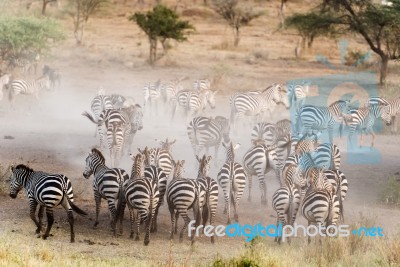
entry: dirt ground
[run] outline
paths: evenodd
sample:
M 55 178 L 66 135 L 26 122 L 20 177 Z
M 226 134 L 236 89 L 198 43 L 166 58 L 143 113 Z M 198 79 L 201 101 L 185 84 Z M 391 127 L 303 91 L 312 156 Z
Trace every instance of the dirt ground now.
M 95 213 L 92 185 L 92 177 L 87 180 L 82 177 L 86 156 L 90 149 L 98 144 L 98 139 L 94 137 L 95 126 L 80 114 L 90 110 L 90 103 L 100 85 L 109 93 L 117 93 L 135 98 L 137 103 L 142 104 L 142 89 L 145 83 L 154 82 L 159 79 L 163 82 L 175 77 L 190 77 L 185 82 L 186 87 L 190 87 L 193 80 L 206 77 L 214 81 L 215 87 L 220 91 L 217 97 L 217 108 L 206 114 L 229 116 L 229 95 L 237 90 L 260 89 L 274 82 L 284 82 L 291 79 L 315 77 L 337 73 L 345 73 L 349 70 L 333 70 L 318 62 L 293 59 L 293 51 L 298 37 L 273 32 L 274 26 L 264 27 L 267 20 L 256 20 L 244 32 L 238 49 L 222 49 L 223 44 L 230 41 L 231 33 L 221 20 L 214 18 L 204 20 L 200 17 L 190 17 L 197 30 L 186 42 L 175 45 L 153 69 L 146 64 L 148 45 L 144 34 L 123 16 L 112 20 L 96 18 L 92 20 L 86 33 L 83 47 L 75 47 L 72 35 L 43 62 L 62 70 L 62 84 L 57 90 L 42 92 L 38 101 L 28 96 L 17 96 L 15 108 L 11 109 L 6 97 L 0 103 L 0 164 L 4 165 L 24 163 L 36 170 L 65 174 L 72 180 L 76 198 L 76 204 L 89 213 L 87 218 L 76 217 L 76 244 L 68 244 L 69 232 L 65 212 L 60 208 L 55 210 L 56 222 L 49 240 L 34 239 L 34 226 L 30 219 L 27 200 L 22 192 L 15 201 L 6 195 L 0 196 L 0 234 L 8 238 L 26 240 L 27 244 L 50 243 L 55 249 L 62 249 L 68 253 L 100 257 L 115 257 L 123 255 L 141 261 L 153 260 L 163 263 L 173 260 L 178 262 L 203 263 L 208 262 L 218 255 L 227 257 L 236 255 L 244 246 L 244 238 L 218 238 L 212 247 L 204 236 L 199 239 L 195 250 L 190 248 L 190 242 L 186 239 L 183 244 L 169 241 L 170 219 L 166 205 L 161 207 L 159 232 L 151 235 L 150 247 L 144 247 L 142 241 L 136 243 L 128 237 L 129 227 L 128 216 L 125 217 L 123 237 L 113 238 L 109 229 L 109 216 L 104 200 L 102 204 L 99 229 L 92 229 Z M 388 177 L 400 171 L 400 161 L 398 154 L 400 147 L 400 136 L 378 135 L 374 146 L 381 154 L 381 161 L 376 164 L 361 165 L 349 164 L 345 138 L 335 140 L 342 152 L 342 169 L 349 181 L 349 192 L 345 204 L 346 223 L 356 223 L 363 216 L 373 219 L 375 225 L 383 228 L 385 235 L 389 236 L 399 232 L 400 211 L 378 205 L 378 195 Z M 186 121 L 180 117 L 171 124 L 160 104 L 158 115 L 145 114 L 143 130 L 134 137 L 134 149 L 158 145 L 155 139 L 177 139 L 172 152 L 174 159 L 186 159 L 185 176 L 195 178 L 195 159 L 186 134 Z M 272 172 L 267 175 L 268 196 L 269 202 L 267 206 L 261 206 L 258 185 L 254 177 L 252 202 L 247 201 L 247 187 L 239 207 L 240 223 L 275 223 L 275 213 L 271 207 L 271 197 L 278 185 Z M 339 62 L 339 50 L 334 42 L 321 40 L 316 43 L 314 54 L 324 54 L 335 63 Z M 232 135 L 234 141 L 242 143 L 236 157 L 239 162 L 250 145 L 250 128 L 244 128 Z M 222 191 L 217 214 L 216 224 L 226 224 L 226 218 L 223 214 Z M 218 168 L 212 166 L 211 173 L 214 179 L 225 158 L 222 147 L 219 152 Z M 290 115 L 283 107 L 278 107 L 271 122 Z M 130 172 L 132 163 L 128 156 L 124 156 L 120 166 Z M 268 2 L 267 7 L 274 14 L 275 4 Z M 356 157 L 365 157 L 370 150 L 363 150 Z M 106 162 L 110 162 L 109 153 L 105 150 Z M 298 238 L 295 242 L 303 243 L 306 239 Z M 66 28 L 70 27 L 70 21 L 64 21 Z M 149 251 L 157 251 L 157 258 L 153 255 Z M 301 217 L 299 222 L 306 223 Z M 356 44 L 359 40 L 350 40 Z M 274 19 L 271 24 L 278 22 Z

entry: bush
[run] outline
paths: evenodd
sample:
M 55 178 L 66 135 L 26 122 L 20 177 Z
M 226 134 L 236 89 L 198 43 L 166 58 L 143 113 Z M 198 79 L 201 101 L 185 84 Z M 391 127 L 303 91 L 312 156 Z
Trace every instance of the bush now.
M 364 53 L 358 50 L 352 50 L 354 51 L 350 51 L 346 54 L 345 61 L 345 65 L 350 66 L 360 67 L 361 66 L 366 66 L 366 60 L 369 58 L 370 54 L 369 52 Z
M 389 177 L 385 185 L 379 195 L 379 198 L 380 202 L 385 204 L 392 205 L 400 205 L 400 181 L 398 177 L 390 176 L 392 177 Z

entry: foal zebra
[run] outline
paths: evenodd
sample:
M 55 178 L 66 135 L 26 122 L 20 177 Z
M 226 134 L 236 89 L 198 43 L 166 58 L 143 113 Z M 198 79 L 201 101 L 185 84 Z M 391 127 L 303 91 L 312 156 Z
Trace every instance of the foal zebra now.
M 143 168 L 145 157 L 142 153 L 138 153 L 133 163 L 131 176 L 129 180 L 125 181 L 123 188 L 124 199 L 120 201 L 118 215 L 123 217 L 125 202 L 126 202 L 130 211 L 131 231 L 130 237 L 133 238 L 135 217 L 136 217 L 136 228 L 137 230 L 135 240 L 139 241 L 139 234 L 140 224 L 145 221 L 146 223 L 146 232 L 144 240 L 144 245 L 147 246 L 150 241 L 149 237 L 153 219 L 159 202 L 159 191 L 157 185 L 157 181 L 144 176 Z
M 67 212 L 68 216 L 68 220 L 70 227 L 70 241 L 71 243 L 75 241 L 74 227 L 74 219 L 72 210 L 80 215 L 86 215 L 88 214 L 76 206 L 73 202 L 73 189 L 70 181 L 66 176 L 58 174 L 50 174 L 42 172 L 38 172 L 22 164 L 21 164 L 11 168 L 10 187 L 10 197 L 16 198 L 19 192 L 24 187 L 29 200 L 30 212 L 30 216 L 37 228 L 36 230 L 36 234 L 40 234 L 42 227 L 42 221 L 44 209 L 46 209 L 47 221 L 47 228 L 42 238 L 46 240 L 49 235 L 54 221 L 53 208 L 61 204 Z M 39 205 L 38 221 L 35 214 L 35 213 L 38 205 Z
M 175 233 L 177 233 L 177 221 L 180 214 L 184 221 L 184 225 L 180 233 L 179 239 L 181 243 L 183 240 L 183 235 L 190 221 L 188 214 L 189 209 L 193 208 L 195 220 L 196 220 L 196 226 L 199 225 L 201 215 L 200 214 L 200 193 L 201 191 L 200 186 L 196 180 L 182 178 L 183 166 L 186 160 L 178 161 L 177 162 L 173 161 L 174 167 L 174 173 L 172 181 L 169 184 L 167 190 L 167 199 L 168 207 L 170 212 L 171 220 L 171 232 L 170 239 L 173 239 Z M 191 238 L 192 244 L 194 243 L 195 237 L 194 233 L 192 233 Z
M 338 100 L 333 103 L 328 107 L 314 106 L 310 105 L 306 105 L 300 108 L 297 113 L 296 128 L 297 133 L 301 133 L 304 134 L 313 130 L 327 130 L 329 137 L 329 142 L 333 143 L 332 142 L 333 138 L 333 132 L 336 121 L 343 122 L 343 114 L 349 113 L 349 105 L 350 101 Z
M 198 156 L 204 147 L 207 155 L 210 147 L 214 147 L 215 149 L 214 157 L 216 166 L 218 163 L 218 153 L 219 147 L 222 141 L 229 142 L 229 134 L 230 128 L 228 119 L 219 115 L 214 118 L 202 117 L 196 117 L 192 119 L 187 127 L 187 132 L 189 139 L 194 151 L 195 156 Z
M 39 99 L 39 91 L 45 89 L 50 89 L 50 85 L 48 76 L 43 76 L 33 81 L 19 80 L 14 80 L 10 83 L 9 96 L 9 100 L 11 104 L 12 107 L 13 105 L 15 96 L 20 95 L 18 94 L 30 95 L 34 95 L 36 99 Z
M 92 174 L 94 175 L 93 186 L 94 195 L 96 206 L 96 219 L 93 227 L 96 228 L 99 222 L 98 218 L 100 210 L 101 199 L 106 199 L 108 203 L 108 207 L 111 215 L 111 226 L 114 237 L 116 230 L 116 224 L 118 217 L 116 206 L 116 203 L 120 196 L 123 184 L 129 177 L 125 170 L 118 168 L 108 168 L 105 164 L 105 159 L 101 152 L 93 148 L 86 159 L 86 165 L 83 174 L 84 178 L 88 179 Z M 120 225 L 120 229 L 122 232 L 122 217 L 121 215 Z
M 218 203 L 218 184 L 214 179 L 210 178 L 208 174 L 210 166 L 211 156 L 205 156 L 205 154 L 202 158 L 196 157 L 199 164 L 199 170 L 198 172 L 197 181 L 200 186 L 200 209 L 202 209 L 201 216 L 202 214 L 202 225 L 205 226 L 209 218 L 209 224 L 213 225 L 215 219 L 216 211 Z M 214 236 L 211 236 L 211 243 L 214 243 Z
M 225 204 L 224 214 L 227 214 L 227 224 L 230 224 L 231 220 L 230 215 L 230 206 L 232 202 L 234 209 L 234 218 L 237 223 L 238 221 L 238 204 L 243 194 L 244 188 L 246 184 L 246 174 L 244 168 L 239 163 L 235 162 L 235 157 L 234 150 L 240 147 L 240 144 L 233 145 L 232 140 L 229 144 L 222 143 L 226 151 L 226 160 L 224 164 L 218 174 L 218 183 L 222 189 L 224 194 Z

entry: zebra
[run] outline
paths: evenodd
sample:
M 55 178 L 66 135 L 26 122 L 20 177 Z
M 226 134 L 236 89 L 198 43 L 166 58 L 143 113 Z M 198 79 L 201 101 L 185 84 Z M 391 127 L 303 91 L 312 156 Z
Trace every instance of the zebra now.
M 239 143 L 234 146 L 232 140 L 229 144 L 222 143 L 226 151 L 226 160 L 224 164 L 218 174 L 218 183 L 222 189 L 224 194 L 225 204 L 224 214 L 227 214 L 227 224 L 230 224 L 231 220 L 230 215 L 230 206 L 232 201 L 234 209 L 234 218 L 237 223 L 239 218 L 238 213 L 238 204 L 242 196 L 246 182 L 246 174 L 244 168 L 239 163 L 235 162 L 235 157 L 234 150 L 240 147 Z
M 149 151 L 148 147 L 146 146 L 144 150 L 139 149 L 137 150 L 145 156 L 145 162 L 144 177 L 146 177 L 157 182 L 159 193 L 159 199 L 158 204 L 156 208 L 152 223 L 151 232 L 157 232 L 157 224 L 158 212 L 161 205 L 163 205 L 164 197 L 166 191 L 167 181 L 167 177 L 166 175 L 161 168 L 151 164 L 150 152 Z M 131 157 L 133 160 L 132 156 Z
M 178 91 L 173 99 L 174 100 L 172 103 L 172 108 L 171 121 L 173 121 L 175 116 L 176 111 L 178 108 L 179 107 L 184 107 L 186 113 L 186 108 L 188 105 L 188 96 L 191 94 L 192 90 L 184 89 Z
M 281 141 L 281 140 L 272 146 L 266 146 L 262 140 L 253 140 L 253 146 L 245 154 L 243 158 L 243 168 L 246 174 L 247 180 L 248 178 L 249 190 L 248 201 L 252 201 L 251 200 L 252 176 L 256 175 L 258 177 L 261 194 L 261 202 L 263 205 L 267 205 L 267 196 L 266 198 L 267 188 L 265 182 L 265 176 L 271 169 L 274 170 L 277 179 L 279 184 L 281 184 L 280 175 L 282 168 L 283 167 L 278 155 L 281 151 L 277 152 L 278 148 L 281 147 L 285 147 L 288 141 Z M 258 141 L 262 141 L 259 144 Z M 286 148 L 282 149 L 286 151 Z
M 193 90 L 203 91 L 204 90 L 210 90 L 211 88 L 211 82 L 207 79 L 202 79 L 198 80 L 195 80 L 193 83 L 193 87 L 192 85 Z
M 173 167 L 173 158 L 171 154 L 171 149 L 172 145 L 177 141 L 175 140 L 174 140 L 170 142 L 168 138 L 164 141 L 159 141 L 161 147 L 157 148 L 153 148 L 149 149 L 150 160 L 152 165 L 156 166 L 162 169 L 168 179 L 172 171 Z
M 331 225 L 335 226 L 338 221 L 340 210 L 339 202 L 336 194 L 329 190 L 328 185 L 332 186 L 329 181 L 327 181 L 325 176 L 321 174 L 321 170 L 313 169 L 314 170 L 309 172 L 310 176 L 309 180 L 313 180 L 315 181 L 309 189 L 306 194 L 303 200 L 301 210 L 302 216 L 308 221 L 308 225 L 317 224 L 325 227 L 326 231 Z M 312 242 L 311 241 L 310 236 L 308 236 L 308 243 Z M 323 176 L 325 178 L 322 182 Z
M 155 84 L 147 83 L 143 88 L 144 104 L 144 108 L 150 112 L 148 113 L 153 113 L 153 109 L 152 106 L 155 105 L 155 109 L 156 115 L 158 112 L 158 106 L 157 102 L 160 97 L 161 94 L 160 89 L 160 80 L 158 80 Z
M 217 165 L 218 159 L 218 153 L 219 147 L 222 141 L 229 142 L 230 138 L 229 136 L 230 128 L 229 122 L 227 118 L 220 116 L 216 116 L 215 118 L 209 117 L 204 117 L 200 116 L 192 119 L 187 127 L 187 132 L 189 139 L 194 151 L 195 156 L 199 155 L 204 147 L 207 155 L 210 147 L 215 147 L 215 152 L 214 156 L 215 160 L 215 165 Z
M 272 200 L 272 205 L 273 209 L 277 212 L 277 226 L 278 228 L 280 223 L 282 226 L 289 225 L 293 226 L 295 221 L 300 204 L 300 195 L 297 189 L 294 185 L 283 185 L 277 189 L 273 195 Z M 280 244 L 282 237 L 275 237 L 275 240 Z M 291 239 L 288 239 L 289 244 Z
M 385 99 L 381 97 L 376 97 L 374 98 L 370 98 L 369 101 L 369 105 L 377 104 L 389 106 L 389 112 L 393 122 L 391 129 L 391 134 L 393 134 L 397 133 L 397 125 L 398 119 L 397 115 L 400 115 L 400 97 L 395 98 L 391 99 Z
M 50 89 L 49 79 L 47 76 L 43 76 L 33 81 L 21 80 L 13 80 L 10 84 L 9 96 L 9 100 L 11 104 L 12 107 L 14 102 L 14 97 L 20 94 L 29 95 L 34 95 L 38 100 L 39 98 L 39 91 L 45 89 Z
M 292 129 L 291 131 L 292 126 L 291 125 L 291 121 L 287 119 L 283 119 L 281 120 L 276 122 L 275 127 L 276 125 L 276 129 L 277 135 L 278 137 L 291 136 L 292 134 Z
M 108 207 L 111 215 L 111 226 L 114 237 L 116 232 L 116 225 L 118 217 L 116 202 L 121 194 L 123 183 L 130 178 L 125 170 L 118 168 L 108 168 L 105 164 L 105 158 L 99 150 L 93 148 L 86 159 L 86 165 L 82 176 L 87 179 L 93 174 L 94 178 L 93 183 L 93 188 L 96 207 L 96 219 L 93 227 L 96 228 L 99 223 L 98 219 L 100 210 L 101 199 L 106 199 L 108 203 Z M 122 234 L 122 215 L 120 221 L 120 231 Z
M 230 120 L 235 130 L 237 119 L 241 116 L 245 115 L 252 116 L 260 116 L 264 111 L 269 110 L 270 115 L 277 104 L 282 103 L 287 108 L 289 107 L 286 92 L 280 84 L 273 84 L 262 91 L 258 92 L 237 93 L 230 97 L 230 101 L 231 111 Z
M 324 174 L 333 187 L 333 191 L 337 196 L 339 201 L 340 213 L 340 218 L 343 223 L 344 221 L 344 214 L 343 201 L 345 200 L 348 190 L 348 181 L 346 177 L 342 171 L 338 170 L 326 170 L 325 169 Z
M 332 143 L 334 126 L 337 120 L 341 122 L 341 127 L 343 120 L 343 114 L 349 113 L 349 100 L 338 100 L 333 103 L 327 107 L 316 106 L 310 105 L 305 105 L 299 109 L 296 115 L 296 132 L 304 134 L 313 130 L 327 130 L 329 137 L 329 142 Z M 301 133 L 300 129 L 304 129 Z
M 125 105 L 125 103 L 127 100 L 127 98 L 122 95 L 118 94 L 112 94 L 107 97 L 109 97 L 113 108 L 116 109 L 121 109 L 121 108 L 129 106 L 130 105 Z M 133 103 L 129 103 L 132 105 L 133 105 Z
M 10 81 L 11 75 L 6 73 L 0 76 L 0 102 L 3 98 L 3 89 L 7 87 Z
M 14 68 L 12 69 L 18 68 L 22 70 L 22 73 L 26 74 L 31 73 L 33 68 L 34 74 L 38 73 L 37 72 L 37 69 L 38 63 L 40 59 L 40 55 L 37 53 L 32 52 L 27 54 L 25 53 L 18 56 L 16 55 L 10 57 L 9 60 L 8 68 Z
M 133 139 L 137 132 L 143 129 L 143 114 L 141 106 L 137 104 L 133 105 L 132 105 L 118 109 L 122 115 L 123 117 L 127 118 L 128 122 L 124 130 L 124 140 L 123 145 L 122 154 L 125 154 L 125 150 L 129 150 L 128 151 L 129 154 L 131 152 L 131 148 L 133 141 Z
M 172 240 L 174 237 L 174 233 L 177 233 L 177 221 L 180 214 L 184 221 L 184 225 L 180 233 L 179 240 L 181 243 L 183 240 L 183 235 L 190 221 L 188 214 L 189 209 L 193 208 L 194 212 L 194 216 L 196 221 L 196 226 L 198 226 L 200 221 L 200 191 L 201 191 L 199 183 L 195 180 L 182 178 L 183 170 L 183 166 L 186 160 L 176 161 L 178 162 L 173 161 L 174 169 L 173 179 L 169 184 L 167 188 L 167 199 L 168 207 L 170 212 L 171 220 L 171 232 L 170 239 Z M 195 239 L 194 233 L 191 233 L 191 240 L 193 245 Z
M 42 75 L 44 76 L 48 76 L 48 77 L 50 81 L 50 87 L 51 89 L 55 89 L 56 83 L 57 82 L 59 87 L 61 84 L 61 72 L 57 69 L 51 68 L 47 65 L 44 65 L 42 69 Z
M 338 146 L 332 143 L 322 143 L 324 144 L 319 144 L 315 151 L 311 152 L 311 155 L 314 161 L 315 165 L 315 166 L 319 166 L 325 169 L 329 169 L 336 170 L 340 169 L 341 159 L 341 155 Z
M 260 139 L 263 140 L 266 145 L 272 145 L 276 142 L 277 136 L 277 132 L 276 125 L 270 123 L 264 122 L 258 122 L 253 128 L 251 134 L 251 139 L 254 140 Z
M 124 207 L 126 202 L 130 211 L 131 231 L 130 237 L 133 238 L 135 217 L 136 215 L 136 228 L 137 230 L 135 240 L 139 241 L 139 234 L 140 224 L 145 221 L 146 223 L 146 232 L 144 240 L 144 245 L 147 246 L 150 241 L 149 237 L 152 224 L 158 204 L 159 200 L 159 191 L 157 185 L 157 181 L 144 176 L 143 168 L 145 157 L 142 153 L 138 153 L 135 158 L 132 168 L 131 178 L 124 182 L 123 190 L 124 198 L 120 201 L 118 214 L 123 218 Z
M 373 104 L 367 107 L 362 107 L 358 109 L 352 109 L 350 112 L 350 117 L 346 121 L 346 123 L 349 127 L 349 132 L 348 139 L 350 144 L 354 147 L 353 141 L 353 137 L 357 129 L 361 132 L 360 144 L 360 148 L 362 143 L 362 133 L 371 134 L 372 138 L 371 145 L 371 149 L 374 145 L 375 134 L 373 130 L 373 126 L 376 120 L 380 117 L 385 121 L 387 125 L 391 124 L 390 106 L 386 106 Z
M 307 95 L 309 92 L 309 84 L 305 82 L 301 83 L 303 84 L 295 84 L 291 83 L 287 84 L 287 89 L 289 101 L 289 107 L 294 107 L 296 111 L 297 110 L 302 106 L 304 105 Z
M 11 167 L 10 188 L 10 197 L 15 199 L 22 188 L 24 188 L 29 199 L 30 215 L 36 226 L 36 234 L 39 235 L 42 229 L 42 221 L 44 210 L 46 208 L 47 223 L 47 227 L 42 238 L 46 240 L 49 235 L 54 221 L 53 208 L 61 204 L 67 212 L 69 225 L 70 225 L 70 241 L 72 244 L 75 240 L 73 211 L 82 216 L 87 216 L 86 212 L 82 210 L 74 204 L 73 191 L 70 180 L 64 175 L 58 174 L 50 174 L 39 171 L 35 171 L 27 166 L 22 164 L 20 164 L 15 167 Z M 38 221 L 35 214 L 35 213 L 39 204 Z
M 218 203 L 218 184 L 214 179 L 210 178 L 208 174 L 210 166 L 211 156 L 205 156 L 205 154 L 202 158 L 196 157 L 196 158 L 199 163 L 199 169 L 197 178 L 197 182 L 199 183 L 201 191 L 200 194 L 200 209 L 202 209 L 201 213 L 202 217 L 202 225 L 205 226 L 209 218 L 209 224 L 212 226 L 214 222 Z M 211 236 L 211 243 L 214 243 L 214 236 Z
M 201 91 L 190 91 L 187 97 L 187 107 L 186 105 L 185 110 L 186 118 L 191 112 L 192 116 L 192 117 L 197 115 L 199 114 L 206 108 L 207 104 L 214 110 L 216 106 L 215 101 L 215 96 L 218 91 L 204 90 Z

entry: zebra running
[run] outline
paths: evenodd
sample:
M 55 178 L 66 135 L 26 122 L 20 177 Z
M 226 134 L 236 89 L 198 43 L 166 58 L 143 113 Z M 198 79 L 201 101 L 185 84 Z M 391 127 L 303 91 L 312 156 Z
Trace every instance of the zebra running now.
M 321 170 L 314 169 L 314 171 L 310 172 L 310 177 L 308 179 L 315 181 L 309 189 L 306 194 L 303 200 L 301 210 L 302 216 L 308 221 L 308 225 L 316 225 L 316 224 L 324 226 L 327 231 L 330 231 L 329 226 L 333 225 L 334 227 L 337 223 L 339 218 L 340 208 L 339 202 L 336 194 L 333 193 L 329 188 L 330 185 L 332 189 L 332 185 L 325 179 L 321 181 L 325 175 L 321 175 Z M 310 236 L 308 236 L 308 243 L 312 242 L 311 241 Z
M 183 90 L 182 81 L 188 78 L 186 77 L 181 77 L 179 78 L 175 78 L 162 85 L 160 89 L 162 98 L 165 106 L 166 104 L 167 111 L 175 106 L 177 100 L 176 97 L 179 91 Z
M 206 90 L 211 90 L 211 82 L 207 79 L 201 79 L 199 80 L 195 80 L 193 83 L 193 87 L 192 85 L 193 90 L 201 91 Z
M 226 151 L 226 160 L 224 164 L 218 174 L 218 183 L 222 189 L 224 194 L 225 203 L 224 214 L 227 214 L 227 224 L 231 224 L 230 211 L 230 206 L 232 202 L 234 209 L 234 219 L 237 223 L 239 218 L 238 213 L 238 204 L 243 194 L 244 188 L 246 185 L 246 174 L 244 168 L 239 163 L 235 162 L 235 157 L 234 150 L 240 147 L 239 143 L 234 146 L 231 140 L 229 144 L 222 143 Z
M 168 179 L 173 169 L 173 158 L 171 154 L 171 150 L 172 146 L 176 141 L 177 140 L 174 140 L 170 142 L 168 138 L 164 141 L 155 140 L 160 142 L 161 147 L 157 148 L 153 148 L 149 149 L 150 160 L 152 165 L 156 166 L 162 169 Z
M 193 208 L 195 220 L 196 220 L 196 226 L 199 225 L 201 216 L 200 211 L 200 191 L 201 191 L 199 183 L 195 180 L 182 178 L 183 170 L 183 166 L 186 160 L 178 161 L 177 162 L 173 161 L 174 167 L 174 172 L 172 181 L 169 184 L 167 190 L 167 199 L 168 207 L 170 212 L 171 220 L 171 232 L 170 239 L 173 239 L 175 233 L 177 233 L 177 221 L 180 214 L 184 221 L 183 227 L 180 233 L 179 241 L 182 242 L 183 240 L 183 235 L 190 221 L 188 214 L 189 209 Z M 195 239 L 194 233 L 191 233 L 191 240 L 193 245 Z
M 44 210 L 46 208 L 47 223 L 47 227 L 42 238 L 46 240 L 49 235 L 54 221 L 53 208 L 61 204 L 67 212 L 69 225 L 70 225 L 70 241 L 72 244 L 75 240 L 73 211 L 80 215 L 85 216 L 88 214 L 74 204 L 73 191 L 70 180 L 66 176 L 59 174 L 50 174 L 40 171 L 36 171 L 22 164 L 20 164 L 15 167 L 11 167 L 10 188 L 10 197 L 15 199 L 22 188 L 24 188 L 29 200 L 30 212 L 30 216 L 37 228 L 35 233 L 39 235 L 42 229 L 42 221 Z M 39 204 L 38 221 L 35 214 L 35 213 Z
M 133 139 L 137 132 L 143 129 L 143 114 L 141 106 L 137 104 L 133 105 L 132 105 L 118 109 L 123 117 L 127 118 L 128 122 L 126 126 L 125 127 L 124 136 L 124 140 L 123 145 L 122 154 L 125 154 L 126 149 L 129 154 L 130 154 L 133 141 Z
M 88 179 L 93 174 L 94 178 L 93 183 L 93 188 L 96 207 L 96 219 L 93 227 L 96 228 L 99 223 L 98 219 L 100 210 L 101 199 L 106 199 L 108 203 L 108 207 L 111 215 L 111 226 L 114 237 L 116 232 L 116 225 L 118 216 L 116 203 L 122 193 L 122 187 L 124 182 L 129 179 L 129 176 L 125 170 L 118 168 L 108 168 L 105 164 L 105 158 L 99 150 L 93 148 L 86 159 L 86 165 L 83 174 L 84 178 Z M 122 215 L 120 221 L 120 231 L 122 231 Z
M 264 122 L 258 122 L 253 128 L 251 134 L 251 139 L 254 140 L 264 140 L 265 145 L 272 145 L 276 142 L 277 136 L 277 132 L 276 125 L 270 123 Z
M 352 147 L 354 147 L 353 137 L 356 130 L 359 130 L 361 135 L 360 140 L 360 148 L 362 143 L 362 133 L 371 134 L 372 138 L 371 145 L 371 149 L 374 145 L 375 134 L 373 128 L 376 121 L 380 116 L 385 123 L 390 126 L 392 118 L 390 112 L 390 107 L 388 104 L 387 106 L 379 105 L 374 104 L 367 107 L 362 107 L 358 109 L 353 109 L 350 111 L 350 115 L 346 121 L 346 123 L 349 127 L 349 131 L 348 140 Z
M 326 170 L 325 169 L 324 174 L 328 180 L 332 185 L 334 194 L 336 194 L 338 198 L 339 202 L 340 212 L 340 218 L 341 222 L 344 222 L 344 214 L 343 201 L 345 200 L 348 190 L 348 181 L 344 173 L 339 170 Z
M 135 241 L 139 240 L 140 225 L 142 222 L 146 222 L 146 232 L 144 240 L 144 245 L 147 246 L 150 241 L 150 230 L 159 200 L 159 191 L 157 185 L 157 181 L 144 176 L 144 164 L 145 156 L 139 152 L 135 158 L 132 168 L 132 171 L 130 179 L 126 180 L 123 187 L 123 195 L 119 203 L 118 213 L 122 219 L 126 202 L 130 211 L 131 232 L 129 237 L 133 238 L 135 217 L 136 215 L 136 234 Z
M 219 164 L 218 163 L 218 152 L 221 142 L 229 142 L 230 138 L 229 136 L 230 128 L 229 122 L 227 118 L 220 116 L 216 116 L 215 118 L 209 117 L 204 117 L 200 116 L 192 119 L 187 127 L 187 132 L 189 139 L 194 151 L 195 156 L 198 156 L 204 147 L 207 155 L 210 147 L 215 147 L 214 159 L 215 157 L 215 165 Z
M 165 173 L 164 173 L 162 169 L 154 165 L 152 165 L 150 156 L 150 152 L 148 148 L 149 147 L 145 147 L 144 151 L 139 149 L 137 150 L 145 156 L 145 162 L 144 177 L 148 178 L 157 182 L 159 193 L 159 201 L 157 206 L 155 212 L 152 223 L 151 232 L 157 232 L 157 224 L 158 212 L 161 205 L 163 205 L 164 197 L 166 191 L 167 181 L 167 177 Z M 131 157 L 133 160 L 132 156 Z
M 25 53 L 18 56 L 16 55 L 10 57 L 9 59 L 8 68 L 13 68 L 11 69 L 20 68 L 23 74 L 27 74 L 32 73 L 32 69 L 33 70 L 33 74 L 37 74 L 37 69 L 38 63 L 40 60 L 40 55 L 37 53 L 32 52 L 30 53 Z
M 209 170 L 210 166 L 211 156 L 205 156 L 205 154 L 202 158 L 196 157 L 196 158 L 199 163 L 199 169 L 197 179 L 197 181 L 200 186 L 200 209 L 202 209 L 201 213 L 202 217 L 202 224 L 204 227 L 209 219 L 209 225 L 213 225 L 215 218 L 218 202 L 218 186 L 217 182 L 213 179 L 209 177 Z M 211 236 L 211 243 L 214 243 L 214 236 Z
M 302 106 L 305 104 L 306 97 L 309 92 L 309 83 L 304 82 L 300 84 L 295 84 L 291 83 L 287 84 L 287 89 L 289 101 L 289 106 L 295 108 L 293 109 L 297 110 Z
M 230 97 L 230 103 L 231 111 L 230 120 L 235 130 L 237 119 L 243 115 L 252 116 L 259 116 L 268 109 L 270 114 L 270 115 L 277 104 L 282 103 L 287 108 L 289 107 L 286 92 L 280 84 L 273 84 L 262 91 L 258 92 L 237 93 Z
M 280 175 L 282 168 L 282 164 L 279 160 L 277 151 L 280 146 L 284 147 L 287 143 L 286 141 L 278 142 L 272 146 L 265 146 L 263 140 L 253 140 L 253 146 L 245 154 L 243 158 L 243 168 L 246 174 L 247 180 L 248 178 L 249 190 L 248 201 L 251 201 L 252 176 L 257 176 L 259 181 L 259 186 L 261 194 L 261 202 L 263 205 L 267 205 L 267 187 L 265 183 L 265 176 L 271 169 L 274 170 L 275 174 L 279 184 L 281 184 Z
M 3 89 L 7 87 L 10 81 L 10 80 L 11 75 L 9 74 L 3 74 L 2 76 L 1 74 L 0 81 L 0 102 L 3 98 Z
M 48 76 L 48 77 L 50 81 L 50 89 L 55 89 L 56 83 L 56 81 L 59 87 L 61 84 L 61 72 L 57 69 L 52 68 L 47 65 L 44 65 L 42 69 L 42 75 L 44 76 Z
M 196 116 L 203 112 L 207 105 L 211 107 L 211 109 L 215 109 L 216 106 L 215 101 L 215 96 L 218 91 L 204 90 L 200 91 L 190 91 L 187 96 L 187 106 L 185 107 L 185 111 L 186 117 L 186 119 L 190 113 L 191 117 Z
M 298 134 L 300 133 L 304 134 L 313 130 L 328 130 L 329 142 L 332 143 L 334 126 L 338 120 L 341 124 L 342 129 L 343 118 L 344 114 L 348 114 L 350 101 L 346 100 L 338 100 L 333 103 L 327 107 L 316 106 L 310 105 L 305 105 L 299 109 L 296 115 L 296 130 Z M 340 130 L 340 135 L 342 131 Z
M 391 129 L 391 134 L 396 134 L 397 132 L 398 125 L 397 124 L 400 116 L 399 117 L 396 115 L 400 115 L 400 101 L 400 97 L 395 98 L 391 99 L 385 99 L 381 97 L 376 97 L 374 98 L 370 98 L 369 101 L 369 105 L 378 104 L 385 105 L 389 106 L 390 114 L 393 123 Z
M 273 209 L 277 212 L 277 228 L 281 224 L 282 226 L 289 225 L 293 226 L 295 221 L 300 204 L 300 195 L 298 189 L 293 185 L 283 185 L 278 189 L 277 189 L 273 195 L 272 200 L 272 205 Z M 282 237 L 275 237 L 275 239 L 280 245 Z M 290 240 L 288 237 L 288 241 L 290 244 Z
M 155 111 L 157 115 L 158 113 L 158 106 L 157 102 L 161 95 L 160 84 L 160 80 L 159 80 L 154 84 L 148 83 L 143 87 L 144 105 L 145 111 L 146 109 L 149 113 L 153 113 L 152 112 L 155 107 Z M 155 106 L 154 107 L 153 109 L 153 104 Z
M 10 84 L 9 97 L 8 95 L 9 99 L 12 107 L 13 105 L 15 96 L 20 95 L 18 94 L 29 95 L 34 95 L 36 99 L 39 99 L 39 94 L 40 90 L 46 89 L 50 89 L 50 84 L 48 76 L 43 76 L 33 81 L 21 80 L 13 80 Z

